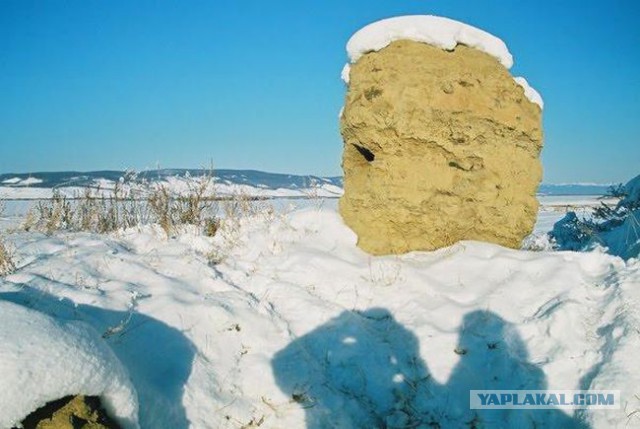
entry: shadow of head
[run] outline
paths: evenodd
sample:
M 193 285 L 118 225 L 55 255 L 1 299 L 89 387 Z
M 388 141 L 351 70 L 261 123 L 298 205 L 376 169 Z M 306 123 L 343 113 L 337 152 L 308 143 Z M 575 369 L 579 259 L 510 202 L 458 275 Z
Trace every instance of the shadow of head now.
M 455 351 L 461 357 L 457 368 L 467 370 L 472 378 L 500 387 L 498 382 L 502 379 L 515 388 L 525 388 L 533 383 L 541 388 L 545 387 L 543 372 L 534 365 L 528 363 L 529 353 L 515 326 L 493 312 L 482 310 L 468 313 L 464 317 L 459 331 L 458 344 Z M 526 378 L 527 382 L 520 383 L 521 378 Z
M 416 420 L 415 412 L 409 409 L 420 390 L 429 389 L 429 374 L 418 352 L 418 340 L 411 332 L 398 323 L 388 309 L 374 308 L 366 311 L 345 311 L 315 330 L 297 339 L 275 355 L 272 364 L 275 378 L 280 388 L 305 408 L 307 428 L 342 427 L 346 428 L 367 427 L 386 427 L 389 417 L 401 412 Z
M 195 348 L 188 338 L 180 331 L 154 318 L 135 312 L 109 310 L 85 304 L 76 304 L 70 300 L 58 298 L 23 284 L 19 291 L 0 293 L 0 299 L 22 305 L 60 319 L 84 321 L 99 332 L 128 371 L 139 397 L 139 418 L 141 427 L 169 427 L 179 429 L 190 427 L 182 402 L 185 384 L 190 374 L 195 352 Z
M 461 356 L 444 388 L 449 396 L 450 401 L 445 412 L 451 417 L 465 421 L 481 422 L 487 427 L 498 427 L 503 426 L 529 428 L 537 427 L 548 428 L 588 428 L 587 424 L 557 409 L 489 409 L 469 410 L 469 390 L 547 390 L 548 384 L 543 370 L 537 365 L 530 362 L 530 356 L 526 346 L 515 326 L 498 315 L 490 311 L 478 310 L 466 314 L 460 327 L 458 344 L 455 352 Z

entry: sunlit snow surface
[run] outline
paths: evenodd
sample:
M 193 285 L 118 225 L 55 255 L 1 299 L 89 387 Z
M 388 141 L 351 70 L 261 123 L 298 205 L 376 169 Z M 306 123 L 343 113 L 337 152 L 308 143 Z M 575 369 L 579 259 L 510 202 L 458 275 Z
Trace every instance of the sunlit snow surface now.
M 294 209 L 292 201 L 278 201 L 276 210 L 262 210 L 256 217 L 227 225 L 213 240 L 187 228 L 168 240 L 159 228 L 146 227 L 104 236 L 82 233 L 63 233 L 48 237 L 38 233 L 4 232 L 14 254 L 19 271 L 0 280 L 0 301 L 18 304 L 61 321 L 78 320 L 90 325 L 103 339 L 130 376 L 140 401 L 139 416 L 141 428 L 236 428 L 260 423 L 259 428 L 382 427 L 406 427 L 416 422 L 459 428 L 475 418 L 468 409 L 468 389 L 513 388 L 552 389 L 613 389 L 621 391 L 621 410 L 591 410 L 573 415 L 564 410 L 479 412 L 479 427 L 633 427 L 639 424 L 637 357 L 639 353 L 640 264 L 634 260 L 627 262 L 600 252 L 585 253 L 511 250 L 485 243 L 465 242 L 434 252 L 416 252 L 402 256 L 372 257 L 356 248 L 356 237 L 342 222 L 335 210 L 335 200 L 310 200 L 305 209 Z M 576 200 L 568 198 L 543 206 L 537 231 L 542 232 Z M 17 222 L 8 212 L 2 224 L 6 229 Z M 206 256 L 214 254 L 218 264 L 210 265 Z M 8 208 L 20 213 L 19 202 Z M 17 341 L 22 332 L 9 330 Z M 25 388 L 24 396 L 39 394 Z
M 64 321 L 30 308 L 29 302 L 21 305 L 12 303 L 15 293 L 2 293 L 0 301 L 0 375 L 2 382 L 0 393 L 0 427 L 9 428 L 18 424 L 26 415 L 49 402 L 68 395 L 82 394 L 102 397 L 102 402 L 111 415 L 126 429 L 138 429 L 137 420 L 138 405 L 137 396 L 126 371 L 108 346 L 93 329 L 83 323 Z

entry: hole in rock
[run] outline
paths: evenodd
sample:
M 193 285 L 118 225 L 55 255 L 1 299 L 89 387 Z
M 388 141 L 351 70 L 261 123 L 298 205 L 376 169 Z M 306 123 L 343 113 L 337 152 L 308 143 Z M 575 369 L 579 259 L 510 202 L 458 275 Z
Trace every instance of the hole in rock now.
M 464 171 L 467 171 L 467 169 L 463 168 L 460 164 L 454 161 L 450 161 L 448 164 L 448 166 Z
M 371 162 L 375 160 L 375 156 L 373 152 L 372 152 L 368 149 L 364 147 L 359 145 L 353 144 L 353 145 L 358 151 L 365 159 L 367 162 Z

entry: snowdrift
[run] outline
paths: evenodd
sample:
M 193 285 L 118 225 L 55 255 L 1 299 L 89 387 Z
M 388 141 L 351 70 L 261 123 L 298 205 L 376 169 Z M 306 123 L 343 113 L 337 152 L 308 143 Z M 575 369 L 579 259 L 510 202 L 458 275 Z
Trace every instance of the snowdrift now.
M 31 232 L 11 235 L 19 270 L 0 281 L 0 301 L 27 305 L 58 320 L 80 319 L 99 332 L 130 376 L 139 398 L 139 421 L 142 428 L 235 428 L 252 424 L 261 428 L 373 427 L 400 427 L 419 422 L 422 426 L 463 427 L 471 420 L 479 427 L 582 427 L 605 428 L 638 424 L 640 374 L 637 369 L 640 286 L 640 264 L 601 253 L 545 252 L 518 251 L 476 242 L 465 242 L 434 252 L 417 252 L 398 257 L 370 257 L 355 246 L 356 238 L 334 210 L 311 209 L 283 214 L 269 211 L 227 227 L 212 239 L 188 229 L 168 240 L 159 228 L 142 228 L 108 236 L 77 233 L 49 237 Z M 621 390 L 621 410 L 571 410 L 471 412 L 468 408 L 468 389 L 469 388 L 612 389 Z M 16 366 L 2 368 L 3 380 L 18 378 Z M 40 386 L 24 385 L 22 392 L 36 398 Z M 0 395 L 0 407 L 6 409 L 15 398 Z M 9 343 L 21 340 L 14 329 L 8 329 Z M 210 253 L 216 253 L 218 264 L 209 264 Z M 73 370 L 65 365 L 59 375 Z
M 47 403 L 69 395 L 83 395 L 100 396 L 107 412 L 125 429 L 139 429 L 137 421 L 138 405 L 137 396 L 126 371 L 110 349 L 93 329 L 82 323 L 59 320 L 29 308 L 6 301 L 4 295 L 0 295 L 0 371 L 2 383 L 0 390 L 0 428 L 8 428 L 16 426 L 29 414 Z

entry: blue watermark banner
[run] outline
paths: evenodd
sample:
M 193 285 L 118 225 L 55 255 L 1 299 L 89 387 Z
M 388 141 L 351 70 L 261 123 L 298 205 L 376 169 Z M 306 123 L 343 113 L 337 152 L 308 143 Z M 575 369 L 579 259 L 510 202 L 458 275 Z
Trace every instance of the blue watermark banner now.
M 612 390 L 470 390 L 470 409 L 620 409 L 620 391 Z

